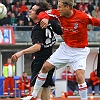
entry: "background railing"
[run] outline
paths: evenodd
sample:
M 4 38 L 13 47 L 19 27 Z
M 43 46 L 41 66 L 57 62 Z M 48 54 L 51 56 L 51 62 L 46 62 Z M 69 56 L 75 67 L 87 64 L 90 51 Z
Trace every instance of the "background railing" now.
M 14 35 L 15 37 L 16 43 L 30 43 L 31 41 L 31 32 L 32 26 L 10 26 L 13 27 L 14 31 Z M 100 42 L 100 31 L 93 31 L 91 28 L 89 32 L 88 30 L 88 39 L 89 43 L 93 43 L 91 42 L 96 43 Z M 61 37 L 61 36 L 55 34 L 57 43 L 59 43 L 63 41 Z M 30 29 L 30 30 L 27 29 L 31 28 Z M 6 27 L 5 25 L 4 27 Z M 18 29 L 19 29 L 19 30 L 18 31 Z
M 17 43 L 27 42 L 31 42 L 31 31 L 14 31 L 15 39 Z M 88 31 L 88 41 L 91 42 L 95 42 L 93 43 L 100 42 L 100 31 Z M 62 42 L 63 41 L 61 37 L 61 36 L 55 34 L 56 38 L 57 43 L 58 42 Z

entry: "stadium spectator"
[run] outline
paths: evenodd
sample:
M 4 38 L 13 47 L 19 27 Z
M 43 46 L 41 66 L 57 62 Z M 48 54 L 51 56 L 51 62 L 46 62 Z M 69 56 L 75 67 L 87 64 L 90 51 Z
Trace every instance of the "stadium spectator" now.
M 30 0 L 26 0 L 26 5 L 31 5 L 31 4 Z
M 88 85 L 91 86 L 92 86 L 92 94 L 95 95 L 95 93 L 94 89 L 96 85 L 99 85 L 99 94 L 100 92 L 100 80 L 97 76 L 97 69 L 94 70 L 94 71 L 90 73 L 90 76 Z
M 2 19 L 1 20 L 1 26 L 11 25 L 10 24 L 10 18 L 6 13 L 6 16 Z
M 16 2 L 21 2 L 21 0 L 13 0 L 12 3 L 13 6 L 14 4 L 15 6 Z
M 97 5 L 94 10 L 92 12 L 92 16 L 100 19 L 100 14 L 99 7 Z M 100 31 L 100 27 L 94 26 L 94 31 Z
M 17 8 L 19 13 L 20 9 L 20 6 L 21 8 L 20 2 L 17 1 L 13 7 L 12 10 L 15 11 L 16 11 Z
M 15 70 L 15 66 L 16 65 L 12 64 L 12 62 L 11 58 L 8 58 L 7 61 L 7 63 L 3 65 L 3 76 L 5 77 L 4 88 L 4 96 L 8 96 L 8 85 L 10 85 L 10 97 L 14 97 L 13 89 L 14 87 L 14 80 Z
M 17 25 L 19 21 L 19 20 L 23 18 L 23 16 L 18 10 L 18 8 L 16 8 L 15 11 L 12 12 L 15 14 Z
M 78 93 L 76 90 L 76 85 L 74 81 L 73 80 L 73 73 L 69 70 L 71 69 L 70 66 L 67 66 L 67 74 L 65 69 L 62 73 L 62 80 L 66 80 L 66 76 L 67 78 L 67 86 L 73 91 L 73 95 L 77 95 Z
M 56 0 L 52 0 L 52 4 L 51 4 L 53 9 L 57 9 L 57 4 Z
M 21 77 L 15 82 L 18 83 L 18 86 L 21 91 L 21 97 L 23 97 L 27 95 L 26 92 L 30 93 L 28 92 L 31 90 L 30 85 L 30 78 L 28 77 L 26 72 L 23 72 Z
M 73 8 L 77 9 L 78 11 L 78 5 L 76 1 L 74 1 L 74 4 Z
M 89 0 L 88 4 L 87 8 L 88 6 L 88 11 L 91 16 L 92 14 L 93 9 L 94 11 L 94 5 L 93 5 L 91 0 Z
M 100 19 L 100 14 L 99 7 L 97 5 L 94 10 L 92 12 L 92 16 Z
M 15 25 L 16 21 L 15 14 L 13 13 L 11 13 L 10 21 L 10 25 Z
M 12 7 L 10 1 L 11 0 L 6 0 L 5 6 L 7 7 L 7 12 L 9 12 L 7 13 L 12 12 Z
M 98 5 L 100 11 L 100 0 L 98 0 L 97 6 Z
M 28 26 L 30 21 L 31 21 L 33 25 L 33 22 L 31 18 L 29 17 L 29 13 L 28 11 L 26 16 L 24 16 L 24 25 L 27 26 Z
M 46 1 L 52 5 L 52 0 L 46 0 Z M 58 1 L 59 0 L 57 0 L 57 1 Z
M 33 23 L 30 21 L 29 21 L 27 26 L 28 26 L 26 29 L 26 31 L 31 31 L 33 27 Z
M 28 10 L 28 8 L 25 4 L 25 0 L 22 0 L 20 9 L 20 13 L 23 13 L 21 14 L 26 15 Z
M 95 0 L 92 0 L 92 4 L 95 6 L 96 5 Z
M 87 9 L 87 4 L 85 4 L 84 0 L 81 0 L 81 3 L 78 4 L 78 8 L 80 11 L 84 11 L 85 12 L 86 7 Z
M 20 19 L 18 24 L 17 25 L 17 31 L 25 31 L 24 22 L 22 19 Z

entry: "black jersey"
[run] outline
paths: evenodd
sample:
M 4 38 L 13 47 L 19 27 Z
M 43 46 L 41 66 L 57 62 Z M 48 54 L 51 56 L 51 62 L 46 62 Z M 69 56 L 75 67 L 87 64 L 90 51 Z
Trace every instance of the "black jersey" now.
M 31 36 L 32 42 L 33 44 L 38 43 L 42 44 L 41 45 L 41 50 L 35 53 L 35 58 L 36 58 L 39 57 L 37 58 L 47 57 L 51 55 L 52 53 L 52 47 L 55 43 L 56 39 L 55 38 L 55 34 L 54 33 L 61 35 L 62 33 L 62 29 L 61 31 L 60 25 L 58 25 L 57 21 L 51 20 L 49 22 L 49 26 L 48 24 L 47 28 L 43 29 L 40 27 L 40 23 L 36 24 L 32 30 L 32 32 Z

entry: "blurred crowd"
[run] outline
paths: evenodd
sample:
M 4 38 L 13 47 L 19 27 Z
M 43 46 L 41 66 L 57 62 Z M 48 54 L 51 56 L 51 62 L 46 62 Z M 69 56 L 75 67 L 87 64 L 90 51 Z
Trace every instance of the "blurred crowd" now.
M 15 28 L 15 32 L 16 30 L 19 31 L 29 31 L 31 30 L 34 23 L 33 22 L 29 17 L 29 11 L 32 7 L 34 5 L 42 1 L 43 0 L 11 0 L 13 1 L 9 0 L 0 0 L 1 3 L 5 4 L 5 5 L 7 8 L 7 15 L 1 20 L 0 21 L 0 26 L 9 26 L 9 25 L 14 27 L 18 26 L 19 27 Z M 90 14 L 90 15 L 100 19 L 100 0 L 98 0 L 97 4 L 95 1 L 96 0 L 88 0 L 88 2 L 84 2 L 87 0 L 80 0 L 80 3 L 75 1 L 74 4 L 74 8 L 85 12 L 88 14 Z M 52 6 L 53 9 L 57 9 L 57 0 L 47 0 L 47 2 L 49 2 Z M 95 31 L 99 31 L 100 29 L 99 27 L 94 27 L 94 31 L 97 30 Z M 28 26 L 27 28 L 23 28 L 26 26 Z

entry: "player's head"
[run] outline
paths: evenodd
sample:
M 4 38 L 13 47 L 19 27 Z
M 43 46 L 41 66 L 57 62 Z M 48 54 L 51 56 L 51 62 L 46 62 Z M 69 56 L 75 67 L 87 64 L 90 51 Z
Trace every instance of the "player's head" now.
M 66 17 L 71 15 L 72 13 L 73 6 L 74 4 L 74 0 L 58 0 L 58 9 L 60 13 L 61 16 L 65 16 Z
M 27 77 L 27 73 L 25 72 L 23 72 L 22 76 L 25 77 Z
M 96 76 L 97 74 L 97 69 L 94 70 L 95 74 Z
M 67 71 L 70 71 L 71 67 L 70 69 L 70 66 L 67 66 Z
M 7 61 L 8 64 L 11 64 L 12 62 L 11 58 L 8 58 Z
M 33 21 L 37 19 L 37 15 L 42 11 L 50 10 L 51 9 L 51 5 L 50 7 L 49 3 L 45 2 L 41 2 L 33 6 L 31 10 L 30 11 L 29 17 L 33 20 Z

